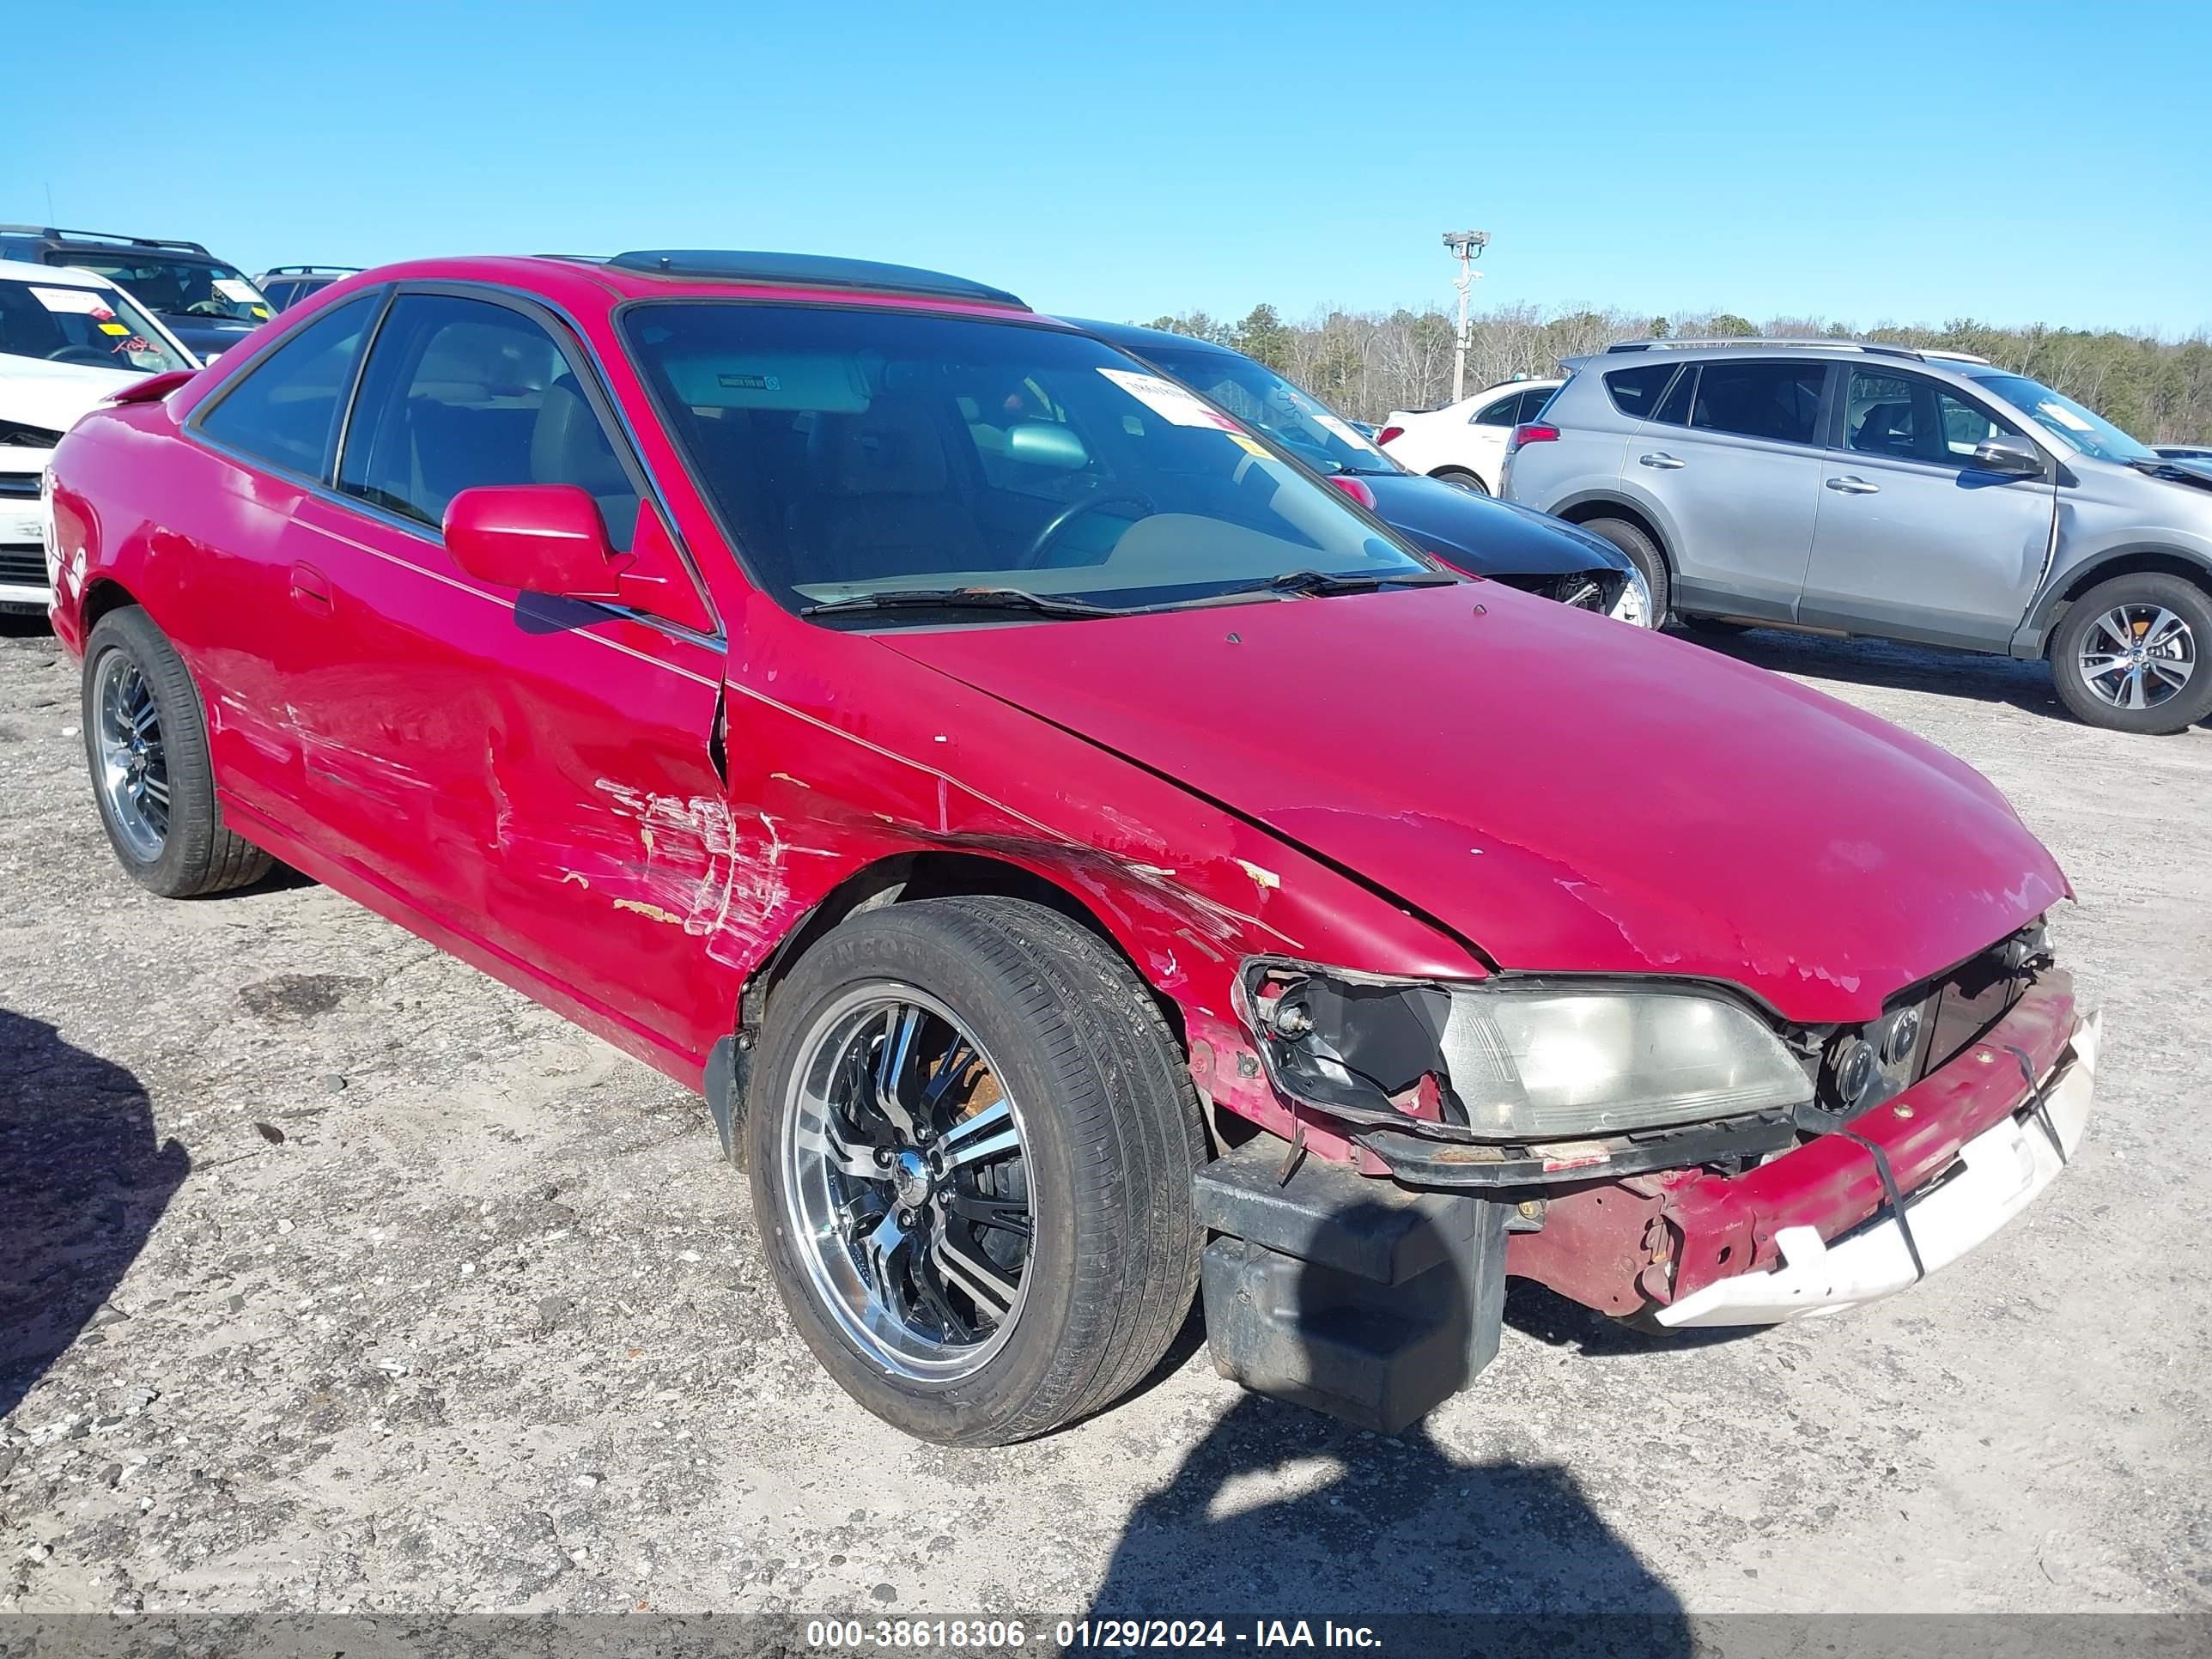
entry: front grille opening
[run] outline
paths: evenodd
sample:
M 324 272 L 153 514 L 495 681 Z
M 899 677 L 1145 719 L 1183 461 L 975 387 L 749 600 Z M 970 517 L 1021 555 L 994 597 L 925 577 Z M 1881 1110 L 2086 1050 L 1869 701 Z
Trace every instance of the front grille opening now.
M 0 544 L 0 584 L 46 586 L 48 580 L 43 550 L 38 544 Z

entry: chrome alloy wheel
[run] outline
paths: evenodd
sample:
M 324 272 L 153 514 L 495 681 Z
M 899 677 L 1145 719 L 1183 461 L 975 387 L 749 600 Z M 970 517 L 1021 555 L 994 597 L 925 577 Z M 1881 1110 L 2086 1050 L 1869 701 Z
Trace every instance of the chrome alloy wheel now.
M 150 687 L 137 663 L 123 650 L 110 650 L 100 659 L 95 682 L 97 785 L 113 824 L 134 856 L 149 865 L 161 857 L 169 824 L 169 781 L 158 708 Z
M 2197 665 L 2197 648 L 2191 624 L 2173 611 L 2155 604 L 2129 604 L 2117 606 L 2100 616 L 2082 639 L 2077 651 L 2077 668 L 2084 684 L 2097 699 L 2115 708 L 2135 710 L 2157 708 L 2187 688 Z
M 848 1340 L 890 1374 L 913 1380 L 947 1382 L 975 1373 L 1002 1348 L 1022 1310 L 1034 1223 L 1022 1115 L 981 1042 L 941 1001 L 911 985 L 880 981 L 858 987 L 825 1008 L 802 1041 L 782 1120 L 783 1188 L 798 1251 L 818 1299 Z

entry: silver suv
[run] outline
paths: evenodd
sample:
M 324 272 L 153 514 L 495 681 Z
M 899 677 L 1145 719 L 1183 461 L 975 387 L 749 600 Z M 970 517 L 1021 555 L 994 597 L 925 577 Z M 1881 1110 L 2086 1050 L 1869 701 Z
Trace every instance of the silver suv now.
M 2212 633 L 2212 463 L 2163 458 L 2070 398 L 1972 356 L 1841 341 L 1632 342 L 1569 364 L 1571 379 L 1510 441 L 1503 483 L 1508 497 L 1583 525 L 1620 546 L 1644 572 L 1657 616 L 1712 632 L 1777 624 L 2052 660 L 2059 696 L 2077 716 L 2093 724 L 2142 733 L 2177 732 L 2212 714 L 2212 671 L 2198 672 Z

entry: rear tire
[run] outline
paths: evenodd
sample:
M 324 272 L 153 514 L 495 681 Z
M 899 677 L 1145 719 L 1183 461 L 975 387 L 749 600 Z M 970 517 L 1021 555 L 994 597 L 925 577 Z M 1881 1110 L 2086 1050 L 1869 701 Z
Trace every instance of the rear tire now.
M 1194 1299 L 1203 1236 L 1194 1212 L 1191 1177 L 1206 1154 L 1203 1126 L 1187 1068 L 1156 1004 L 1120 957 L 1089 931 L 1049 909 L 1002 896 L 966 896 L 891 905 L 849 918 L 810 949 L 772 994 L 752 1076 L 746 1130 L 756 1219 L 778 1289 L 801 1336 L 832 1378 L 866 1408 L 908 1433 L 945 1445 L 999 1445 L 1047 1433 L 1103 1408 L 1134 1386 L 1164 1355 Z M 1020 1243 L 961 1229 L 952 1210 L 1014 1193 L 1024 1206 Z M 884 1113 L 882 1064 L 907 1006 L 927 1011 L 897 1048 L 908 1081 L 889 1085 L 899 1112 Z M 1006 1291 L 1004 1316 L 974 1294 L 965 1271 L 986 1245 Z M 986 1139 L 964 1127 L 989 1112 L 997 1162 L 952 1167 Z M 934 1102 L 930 1091 L 946 1074 L 976 1079 Z
M 1652 629 L 1663 629 L 1670 619 L 1671 583 L 1665 558 L 1653 541 L 1636 525 L 1619 519 L 1601 517 L 1581 522 L 1578 527 L 1610 543 L 1634 563 L 1646 582 L 1650 596 Z
M 1430 476 L 1437 480 L 1466 489 L 1473 493 L 1487 496 L 1492 493 L 1478 474 L 1465 469 L 1447 466 L 1432 472 Z
M 203 705 L 185 663 L 143 610 L 125 606 L 100 617 L 88 638 L 82 677 L 82 726 L 95 799 L 112 847 L 128 874 L 146 888 L 167 898 L 204 896 L 247 885 L 266 875 L 275 862 L 267 853 L 224 828 L 216 793 Z
M 2120 576 L 2097 586 L 2071 605 L 2052 635 L 2049 651 L 2058 698 L 2078 720 L 2106 729 L 2146 735 L 2178 734 L 2212 714 L 2212 672 L 2203 657 L 2212 641 L 2212 596 L 2183 578 L 2145 572 Z M 2139 698 L 2145 707 L 2127 706 Z

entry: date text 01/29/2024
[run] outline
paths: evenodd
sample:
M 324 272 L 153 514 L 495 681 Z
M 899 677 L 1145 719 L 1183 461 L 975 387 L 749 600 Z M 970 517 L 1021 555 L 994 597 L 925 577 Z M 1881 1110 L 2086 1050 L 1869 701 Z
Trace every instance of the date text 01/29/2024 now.
M 1371 1626 L 1298 1619 L 1254 1620 L 1248 1629 L 1221 1620 L 1057 1620 L 1051 1628 L 1052 1648 L 1061 1652 L 1124 1651 L 1135 1649 L 1381 1649 L 1382 1638 Z M 824 1650 L 928 1651 L 1020 1649 L 1034 1640 L 1042 1646 L 1045 1632 L 1018 1620 L 811 1620 L 805 1632 L 808 1647 Z

